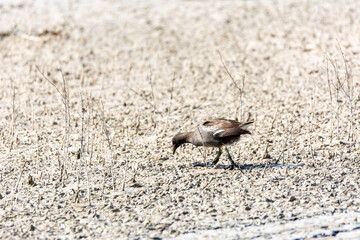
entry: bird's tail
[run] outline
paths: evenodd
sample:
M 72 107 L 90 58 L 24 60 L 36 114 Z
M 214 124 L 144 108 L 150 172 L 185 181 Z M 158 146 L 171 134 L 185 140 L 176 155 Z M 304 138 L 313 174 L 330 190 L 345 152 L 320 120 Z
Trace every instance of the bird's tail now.
M 253 121 L 249 121 L 251 122 L 247 122 L 241 125 L 240 128 L 246 132 L 243 134 L 252 134 L 251 131 L 253 130 L 253 126 L 251 125 L 253 125 Z

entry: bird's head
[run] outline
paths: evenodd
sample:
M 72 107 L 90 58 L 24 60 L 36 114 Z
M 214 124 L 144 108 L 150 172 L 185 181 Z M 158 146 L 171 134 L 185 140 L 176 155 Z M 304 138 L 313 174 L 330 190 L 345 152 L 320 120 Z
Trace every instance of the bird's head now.
M 172 153 L 175 154 L 176 149 L 182 145 L 183 144 L 188 142 L 188 133 L 179 133 L 175 135 L 172 139 Z

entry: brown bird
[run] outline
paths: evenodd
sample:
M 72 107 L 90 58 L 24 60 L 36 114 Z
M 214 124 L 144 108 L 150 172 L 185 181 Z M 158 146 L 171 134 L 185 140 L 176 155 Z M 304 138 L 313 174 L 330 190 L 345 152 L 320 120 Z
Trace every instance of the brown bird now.
M 235 166 L 240 169 L 238 165 L 233 161 L 231 156 L 226 146 L 227 145 L 234 143 L 240 140 L 241 135 L 251 134 L 250 127 L 253 122 L 244 122 L 246 123 L 220 118 L 219 119 L 211 120 L 205 122 L 194 131 L 192 132 L 179 133 L 174 136 L 172 140 L 173 148 L 173 155 L 177 148 L 183 144 L 190 143 L 196 146 L 213 147 L 219 148 L 218 154 L 215 158 L 211 163 L 212 166 L 215 166 L 218 162 L 222 153 L 222 149 L 225 148 L 229 161 L 231 162 L 230 169 L 234 169 Z

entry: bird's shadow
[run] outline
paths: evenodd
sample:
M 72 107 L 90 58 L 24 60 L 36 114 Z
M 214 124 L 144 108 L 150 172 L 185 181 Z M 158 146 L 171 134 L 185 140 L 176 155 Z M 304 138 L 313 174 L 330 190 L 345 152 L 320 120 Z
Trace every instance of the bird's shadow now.
M 304 163 L 298 164 L 282 164 L 274 163 L 272 164 L 257 164 L 259 165 L 249 164 L 240 165 L 238 166 L 242 169 L 240 170 L 247 170 L 251 171 L 253 169 L 275 168 L 283 167 L 296 168 L 301 167 L 305 165 Z M 212 166 L 210 162 L 205 162 L 207 163 L 201 162 L 194 162 L 191 164 L 195 167 L 211 167 L 215 169 L 227 169 L 231 166 L 222 164 L 217 164 L 216 166 Z M 237 169 L 237 167 L 234 168 Z

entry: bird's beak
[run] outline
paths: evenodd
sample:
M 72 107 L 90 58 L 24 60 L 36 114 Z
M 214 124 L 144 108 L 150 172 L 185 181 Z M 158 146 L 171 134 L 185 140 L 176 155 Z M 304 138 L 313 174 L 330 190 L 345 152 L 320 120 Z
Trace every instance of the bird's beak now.
M 176 150 L 176 146 L 174 145 L 172 149 L 172 154 L 174 155 Z

